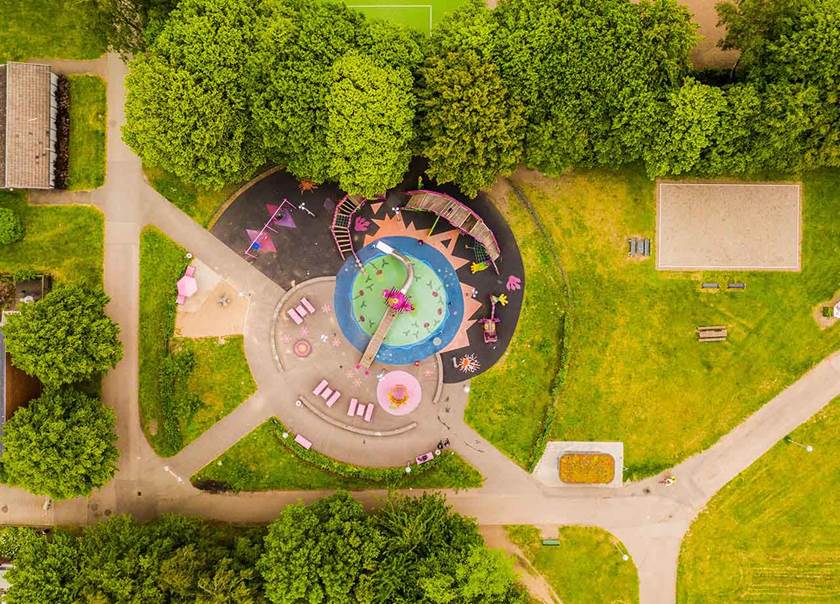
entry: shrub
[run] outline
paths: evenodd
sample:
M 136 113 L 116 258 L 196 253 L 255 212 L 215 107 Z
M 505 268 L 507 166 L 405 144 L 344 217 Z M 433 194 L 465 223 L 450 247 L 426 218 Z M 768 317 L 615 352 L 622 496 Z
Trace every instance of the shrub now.
M 833 316 L 833 308 L 829 306 L 823 306 L 822 309 L 822 316 L 826 318 L 832 318 Z
M 21 240 L 24 235 L 24 228 L 20 219 L 12 209 L 6 208 L 0 208 L 0 244 L 7 245 Z
M 564 483 L 575 484 L 607 484 L 613 480 L 615 473 L 613 456 L 605 453 L 593 453 L 583 452 L 581 453 L 566 453 L 561 456 L 559 462 L 559 477 Z

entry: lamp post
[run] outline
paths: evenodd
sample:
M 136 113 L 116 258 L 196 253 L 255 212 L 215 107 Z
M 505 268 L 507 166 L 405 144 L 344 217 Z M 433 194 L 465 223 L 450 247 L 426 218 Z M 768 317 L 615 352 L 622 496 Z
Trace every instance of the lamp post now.
M 629 556 L 619 545 L 617 541 L 612 541 L 612 544 L 621 556 L 623 561 L 627 561 L 629 560 Z
M 784 439 L 788 444 L 793 444 L 803 449 L 810 454 L 814 450 L 813 446 L 809 444 L 807 445 L 798 442 L 793 439 L 789 436 Z

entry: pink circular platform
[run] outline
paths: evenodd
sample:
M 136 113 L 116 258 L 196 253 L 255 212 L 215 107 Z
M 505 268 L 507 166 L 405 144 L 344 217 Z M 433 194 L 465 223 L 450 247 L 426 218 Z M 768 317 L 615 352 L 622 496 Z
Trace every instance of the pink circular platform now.
M 418 380 L 412 375 L 404 371 L 398 370 L 387 373 L 379 382 L 377 388 L 377 397 L 379 405 L 388 413 L 397 416 L 407 415 L 417 408 L 422 398 L 422 388 Z

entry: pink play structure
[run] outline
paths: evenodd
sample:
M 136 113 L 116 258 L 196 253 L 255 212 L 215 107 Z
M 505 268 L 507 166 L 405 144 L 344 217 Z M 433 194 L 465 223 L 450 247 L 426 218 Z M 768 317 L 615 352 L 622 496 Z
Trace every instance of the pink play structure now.
M 496 296 L 492 295 L 490 296 L 491 308 L 491 313 L 489 318 L 483 318 L 479 320 L 483 327 L 483 335 L 485 344 L 494 344 L 497 342 L 498 338 L 496 326 L 501 320 L 495 316 L 496 305 L 498 300 Z
M 422 397 L 422 388 L 416 377 L 402 370 L 397 370 L 386 373 L 377 385 L 377 400 L 380 406 L 389 414 L 399 416 L 406 415 L 414 411 L 420 404 Z
M 278 216 L 282 216 L 285 211 L 291 211 L 295 207 L 285 197 L 271 215 L 260 231 L 256 232 L 251 230 L 247 230 L 250 241 L 248 248 L 244 251 L 244 255 L 255 259 L 260 249 L 265 249 L 268 251 L 276 251 L 273 242 L 266 231 L 277 232 L 272 225 L 278 220 Z
M 405 293 L 394 287 L 383 291 L 383 296 L 389 308 L 396 312 L 412 312 L 414 309 L 413 305 L 408 297 Z
M 177 287 L 178 295 L 175 302 L 180 305 L 184 304 L 187 299 L 196 293 L 198 288 L 197 282 L 194 276 L 196 267 L 191 265 L 186 268 L 184 275 L 177 283 Z

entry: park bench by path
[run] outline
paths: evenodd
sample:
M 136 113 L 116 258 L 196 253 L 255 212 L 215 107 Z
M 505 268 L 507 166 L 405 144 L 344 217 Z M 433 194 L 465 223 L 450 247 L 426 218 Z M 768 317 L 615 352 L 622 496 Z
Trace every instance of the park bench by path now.
M 726 285 L 728 289 L 745 289 L 747 285 L 743 282 L 730 282 Z
M 720 287 L 719 283 L 715 282 L 703 282 L 701 286 L 702 289 L 719 289 Z
M 644 238 L 634 238 L 636 237 L 628 239 L 629 250 L 628 255 L 632 257 L 650 257 L 651 246 L 650 239 Z

